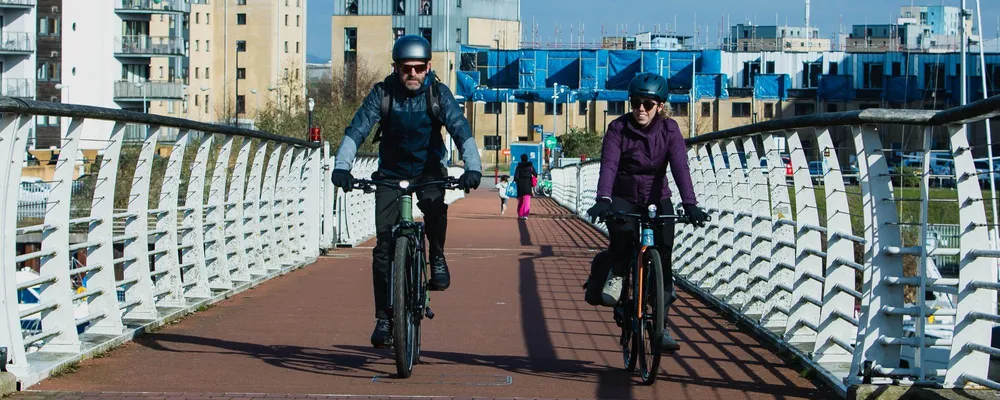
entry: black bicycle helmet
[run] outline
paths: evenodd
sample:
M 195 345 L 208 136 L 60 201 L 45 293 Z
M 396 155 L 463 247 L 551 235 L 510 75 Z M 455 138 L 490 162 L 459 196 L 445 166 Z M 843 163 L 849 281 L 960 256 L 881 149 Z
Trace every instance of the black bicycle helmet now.
M 392 53 L 393 61 L 398 63 L 403 60 L 417 60 L 430 61 L 432 57 L 431 45 L 426 39 L 421 36 L 415 35 L 404 35 L 397 39 L 393 47 Z
M 666 79 L 656 73 L 646 72 L 635 76 L 629 84 L 628 93 L 630 97 L 637 96 L 652 98 L 664 103 L 669 98 L 669 91 Z

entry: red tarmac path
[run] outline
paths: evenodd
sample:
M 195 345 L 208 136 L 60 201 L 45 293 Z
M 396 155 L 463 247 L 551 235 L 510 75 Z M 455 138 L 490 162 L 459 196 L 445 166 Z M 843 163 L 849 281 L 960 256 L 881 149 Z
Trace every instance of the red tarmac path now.
M 804 378 L 759 342 L 684 291 L 671 310 L 671 330 L 683 349 L 663 359 L 659 381 L 651 387 L 640 386 L 637 375 L 622 371 L 617 329 L 608 309 L 585 304 L 581 287 L 594 254 L 607 244 L 602 235 L 548 199 L 535 199 L 532 217 L 524 222 L 515 218 L 516 203 L 501 217 L 496 193 L 482 189 L 451 206 L 447 248 L 453 283 L 446 292 L 431 292 L 435 320 L 424 320 L 423 361 L 406 380 L 392 379 L 395 371 L 391 350 L 370 348 L 369 337 L 374 322 L 370 267 L 371 241 L 356 249 L 341 249 L 311 265 L 250 290 L 112 351 L 107 357 L 82 362 L 76 372 L 44 381 L 17 395 L 16 399 L 89 398 L 163 398 L 180 399 L 277 397 L 300 398 L 406 398 L 414 395 L 464 398 L 751 399 L 836 398 L 832 391 Z

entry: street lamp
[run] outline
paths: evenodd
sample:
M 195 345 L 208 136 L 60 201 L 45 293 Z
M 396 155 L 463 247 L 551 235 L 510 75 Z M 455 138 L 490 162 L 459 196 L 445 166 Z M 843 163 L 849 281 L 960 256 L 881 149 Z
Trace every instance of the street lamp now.
M 279 88 L 275 87 L 271 86 L 273 87 L 268 87 L 268 91 L 277 91 L 278 99 L 278 105 L 279 109 L 282 109 L 282 103 L 281 92 Z
M 135 86 L 141 89 L 141 91 L 143 99 L 143 111 L 144 113 L 148 113 L 148 108 L 146 100 L 147 100 L 146 89 L 146 82 L 138 82 L 134 83 Z
M 255 96 L 255 117 L 260 115 L 259 114 L 259 100 L 258 91 L 255 89 L 251 89 L 250 92 L 251 93 Z

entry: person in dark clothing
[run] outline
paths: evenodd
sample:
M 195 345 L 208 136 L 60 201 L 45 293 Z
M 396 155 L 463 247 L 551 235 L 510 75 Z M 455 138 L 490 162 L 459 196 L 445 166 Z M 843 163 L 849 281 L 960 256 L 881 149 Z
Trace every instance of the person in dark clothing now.
M 610 123 L 603 140 L 596 203 L 587 213 L 593 218 L 602 217 L 617 211 L 639 213 L 651 204 L 655 204 L 660 215 L 674 214 L 666 173 L 668 164 L 679 190 L 682 206 L 691 223 L 702 227 L 708 216 L 697 205 L 688 163 L 685 143 L 676 122 L 663 113 L 669 92 L 666 79 L 654 73 L 640 73 L 629 84 L 629 96 L 632 112 L 621 116 Z M 632 219 L 627 224 L 606 223 L 610 241 L 609 252 L 614 263 L 603 289 L 603 302 L 606 307 L 617 303 L 621 295 L 623 279 L 627 272 L 633 253 L 638 245 L 638 223 Z M 667 296 L 665 302 L 667 309 L 677 296 L 673 288 L 671 257 L 674 235 L 674 223 L 667 219 L 662 227 L 654 232 L 654 241 L 660 250 L 664 269 L 664 291 Z M 676 351 L 680 346 L 670 336 L 668 330 L 664 329 L 662 345 L 665 351 Z
M 530 202 L 535 180 L 537 173 L 532 163 L 528 161 L 528 154 L 521 154 L 519 163 L 515 170 L 514 177 L 516 185 L 518 197 L 518 219 L 526 219 L 530 211 Z
M 393 48 L 393 74 L 374 86 L 347 127 L 336 157 L 332 180 L 335 186 L 350 192 L 354 178 L 350 173 L 357 150 L 379 121 L 383 135 L 379 147 L 379 166 L 371 179 L 395 181 L 407 180 L 416 183 L 441 180 L 447 177 L 446 150 L 441 128 L 445 128 L 457 146 L 464 162 L 465 172 L 459 179 L 459 186 L 464 189 L 478 189 L 482 175 L 479 152 L 468 122 L 460 106 L 446 85 L 437 81 L 431 71 L 431 46 L 427 40 L 418 35 L 404 35 L 396 41 Z M 387 312 L 392 226 L 399 222 L 398 190 L 380 186 L 375 191 L 376 246 L 373 251 L 373 278 L 376 326 L 370 339 L 375 347 L 391 347 L 390 325 Z M 417 192 L 418 206 L 423 212 L 431 266 L 431 274 L 427 289 L 441 291 L 450 287 L 450 276 L 444 255 L 448 207 L 444 201 L 444 189 L 439 186 L 429 186 Z M 437 105 L 428 104 L 428 100 L 435 98 L 427 92 L 434 84 L 438 94 Z M 381 115 L 382 100 L 391 101 L 385 117 Z M 430 111 L 439 106 L 438 114 Z

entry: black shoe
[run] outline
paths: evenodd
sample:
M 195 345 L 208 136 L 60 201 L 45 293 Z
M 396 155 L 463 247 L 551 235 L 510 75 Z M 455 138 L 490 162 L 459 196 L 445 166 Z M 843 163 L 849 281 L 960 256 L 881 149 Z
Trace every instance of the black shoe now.
M 392 337 L 390 325 L 390 321 L 387 319 L 380 319 L 382 318 L 376 320 L 376 325 L 371 337 L 371 342 L 374 347 L 379 348 L 392 347 Z
M 431 262 L 431 276 L 428 285 L 428 289 L 432 291 L 445 291 L 450 285 L 450 274 L 444 257 L 435 257 Z
M 672 353 L 680 349 L 679 345 L 670 335 L 668 329 L 664 327 L 662 338 L 661 348 L 662 352 L 668 353 Z

